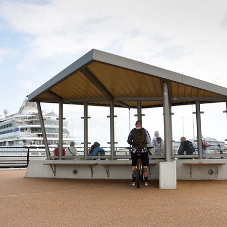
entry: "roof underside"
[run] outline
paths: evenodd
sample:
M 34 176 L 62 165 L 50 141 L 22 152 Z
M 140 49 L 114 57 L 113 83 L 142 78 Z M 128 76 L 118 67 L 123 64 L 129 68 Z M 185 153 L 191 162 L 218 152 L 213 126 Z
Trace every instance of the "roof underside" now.
M 63 101 L 63 103 L 80 104 L 84 104 L 84 100 L 88 102 L 88 105 L 109 106 L 110 100 L 114 100 L 114 105 L 119 107 L 136 108 L 137 106 L 137 101 L 141 101 L 141 105 L 143 108 L 150 107 L 158 107 L 163 105 L 163 93 L 162 86 L 163 82 L 168 82 L 169 92 L 171 97 L 172 105 L 179 105 L 192 104 L 198 100 L 202 103 L 227 101 L 227 89 L 192 78 L 161 69 L 156 73 L 146 73 L 146 70 L 141 71 L 128 67 L 124 67 L 124 60 L 130 63 L 136 62 L 134 61 L 102 52 L 99 53 L 112 56 L 115 60 L 113 64 L 110 59 L 105 62 L 93 58 L 82 63 L 80 67 L 72 69 L 67 73 L 67 69 L 61 72 L 58 80 L 48 82 L 29 95 L 29 101 L 56 103 Z M 118 64 L 114 64 L 117 60 L 123 60 Z M 160 76 L 160 72 L 163 73 L 164 76 Z M 170 72 L 170 79 L 168 76 L 168 72 Z M 157 71 L 156 66 L 153 71 Z M 141 65 L 142 63 L 136 63 Z

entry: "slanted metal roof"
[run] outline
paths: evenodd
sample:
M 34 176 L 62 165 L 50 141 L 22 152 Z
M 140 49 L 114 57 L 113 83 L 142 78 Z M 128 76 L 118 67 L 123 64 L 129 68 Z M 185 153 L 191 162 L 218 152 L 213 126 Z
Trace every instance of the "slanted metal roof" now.
M 81 104 L 85 101 L 88 101 L 88 105 L 94 105 L 109 106 L 109 101 L 114 100 L 114 106 L 121 106 L 129 108 L 133 108 L 137 107 L 137 101 L 141 101 L 142 108 L 163 106 L 163 96 L 162 85 L 163 81 L 168 82 L 172 105 L 180 105 L 191 104 L 198 100 L 202 103 L 227 101 L 227 88 L 216 85 L 200 80 L 177 73 L 160 68 L 140 62 L 93 49 L 65 69 L 33 92 L 28 97 L 28 101 L 44 102 L 53 103 L 61 101 L 64 103 Z

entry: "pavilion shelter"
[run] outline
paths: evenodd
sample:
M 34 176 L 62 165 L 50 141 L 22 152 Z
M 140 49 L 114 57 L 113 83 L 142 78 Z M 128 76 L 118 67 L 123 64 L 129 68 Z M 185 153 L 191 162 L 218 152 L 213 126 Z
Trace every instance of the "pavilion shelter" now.
M 87 159 L 88 143 L 88 105 L 99 106 L 109 106 L 110 110 L 110 139 L 111 159 L 114 159 L 114 146 L 115 142 L 114 133 L 114 107 L 131 108 L 136 108 L 138 119 L 142 120 L 142 108 L 163 107 L 164 121 L 165 155 L 165 162 L 172 162 L 172 135 L 171 106 L 195 104 L 196 108 L 197 133 L 198 149 L 198 157 L 202 160 L 202 145 L 200 109 L 200 104 L 206 103 L 227 102 L 227 89 L 223 87 L 167 70 L 126 58 L 94 49 L 87 53 L 55 76 L 30 94 L 28 97 L 28 101 L 37 103 L 39 113 L 41 121 L 42 131 L 48 159 L 50 158 L 50 154 L 47 142 L 40 103 L 59 103 L 59 149 L 62 150 L 63 116 L 63 104 L 73 104 L 84 105 L 84 158 Z M 61 159 L 61 153 L 58 158 Z

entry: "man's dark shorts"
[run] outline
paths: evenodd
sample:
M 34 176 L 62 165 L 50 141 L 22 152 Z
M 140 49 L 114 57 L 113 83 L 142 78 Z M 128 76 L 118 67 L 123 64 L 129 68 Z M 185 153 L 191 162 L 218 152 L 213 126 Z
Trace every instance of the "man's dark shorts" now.
M 144 152 L 146 153 L 141 153 L 140 158 L 142 162 L 142 165 L 145 166 L 149 166 L 149 159 L 148 152 Z M 137 161 L 139 157 L 140 156 L 134 153 L 131 153 L 132 162 L 132 166 L 136 166 L 137 165 Z

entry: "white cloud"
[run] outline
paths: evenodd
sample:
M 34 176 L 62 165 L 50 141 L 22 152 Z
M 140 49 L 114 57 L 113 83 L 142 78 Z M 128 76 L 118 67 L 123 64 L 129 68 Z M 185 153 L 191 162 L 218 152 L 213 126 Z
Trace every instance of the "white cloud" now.
M 3 57 L 9 54 L 11 51 L 7 49 L 1 49 L 0 47 L 0 63 L 4 62 L 3 61 Z
M 127 1 L 116 1 L 110 4 L 105 1 L 77 1 L 69 0 L 65 1 L 53 0 L 51 4 L 43 5 L 39 5 L 11 2 L 2 4 L 2 9 L 1 13 L 4 18 L 10 25 L 13 30 L 25 34 L 30 34 L 33 38 L 30 43 L 36 54 L 42 56 L 53 56 L 56 54 L 70 54 L 93 48 L 104 48 L 114 42 L 118 42 L 122 40 L 126 42 L 132 42 L 136 41 L 136 48 L 147 47 L 150 42 L 151 49 L 155 34 L 171 39 L 169 45 L 185 46 L 185 41 L 190 46 L 201 41 L 211 35 L 215 38 L 215 31 L 218 31 L 217 24 L 224 12 L 221 6 L 215 10 L 210 7 L 205 10 L 203 5 L 199 6 L 198 2 L 196 2 L 197 6 L 195 9 L 194 1 L 187 2 L 175 1 L 174 2 L 162 1 L 159 3 L 155 1 L 143 1 L 139 5 L 137 1 L 131 1 L 129 5 Z M 133 37 L 128 37 L 127 34 L 136 30 L 143 35 L 140 39 Z M 162 45 L 162 41 L 156 39 L 154 43 Z M 149 46 L 146 52 L 150 52 Z M 162 6 L 165 2 L 165 7 Z M 126 52 L 129 49 L 125 48 Z M 202 33 L 199 31 L 203 29 Z M 143 38 L 146 40 L 144 43 Z
M 226 15 L 224 15 L 222 20 L 221 21 L 221 25 L 226 28 L 227 26 L 227 9 L 225 14 Z
M 19 80 L 19 84 L 21 88 L 22 87 L 24 89 L 28 89 L 32 87 L 32 82 L 33 84 L 32 80 Z
M 115 53 L 115 49 L 119 49 L 124 56 L 164 67 L 166 66 L 183 73 L 190 73 L 190 71 L 197 71 L 201 62 L 208 65 L 215 58 L 215 64 L 221 59 L 226 57 L 226 51 L 219 51 L 227 48 L 226 37 L 227 35 L 221 24 L 226 15 L 227 2 L 219 0 L 218 4 L 212 1 L 181 1 L 177 0 L 171 1 L 154 1 L 142 0 L 139 5 L 137 1 L 123 1 L 117 0 L 111 3 L 106 1 L 100 0 L 94 1 L 54 0 L 44 5 L 36 5 L 36 1 L 32 1 L 28 4 L 19 2 L 2 2 L 0 11 L 2 16 L 8 23 L 12 30 L 26 35 L 30 35 L 28 42 L 30 49 L 28 54 L 30 61 L 22 62 L 17 69 L 25 69 L 31 67 L 29 65 L 35 64 L 37 58 L 44 59 L 73 55 L 80 53 L 84 53 L 93 48 L 105 50 L 111 50 Z M 181 64 L 185 65 L 185 60 L 188 67 L 183 67 L 193 69 L 180 71 Z M 217 59 L 213 56 L 213 52 L 217 54 Z M 172 67 L 176 64 L 176 70 Z

